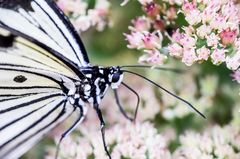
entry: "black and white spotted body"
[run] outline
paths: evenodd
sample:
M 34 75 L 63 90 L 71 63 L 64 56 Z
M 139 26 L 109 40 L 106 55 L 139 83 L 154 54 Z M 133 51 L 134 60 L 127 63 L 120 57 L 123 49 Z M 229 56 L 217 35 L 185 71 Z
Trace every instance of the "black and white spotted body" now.
M 95 66 L 85 67 L 80 69 L 83 74 L 85 75 L 86 79 L 81 81 L 81 82 L 77 90 L 76 94 L 79 94 L 80 98 L 83 102 L 87 102 L 95 104 L 100 104 L 101 100 L 104 96 L 108 88 L 110 87 L 113 89 L 117 89 L 121 83 L 123 78 L 123 73 L 120 69 L 120 67 L 114 67 L 116 66 L 109 67 Z

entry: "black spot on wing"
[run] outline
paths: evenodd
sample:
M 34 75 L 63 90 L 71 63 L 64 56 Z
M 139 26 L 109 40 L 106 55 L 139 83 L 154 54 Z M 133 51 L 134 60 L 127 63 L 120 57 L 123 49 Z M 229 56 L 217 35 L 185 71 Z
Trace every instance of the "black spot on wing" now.
M 15 36 L 11 34 L 7 36 L 0 35 L 0 47 L 4 47 L 5 48 L 14 46 L 13 45 L 13 44 L 15 37 Z
M 22 75 L 17 75 L 19 76 L 16 76 L 13 80 L 18 83 L 22 83 L 26 81 L 28 79 L 26 77 Z

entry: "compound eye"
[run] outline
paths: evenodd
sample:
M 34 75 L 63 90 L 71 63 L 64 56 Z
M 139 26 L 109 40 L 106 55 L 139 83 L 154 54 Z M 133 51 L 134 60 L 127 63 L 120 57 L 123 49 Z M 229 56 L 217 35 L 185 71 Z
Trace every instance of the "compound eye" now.
M 114 75 L 113 73 L 112 80 L 113 84 L 114 83 L 118 82 L 120 78 L 120 74 L 119 73 L 115 73 Z

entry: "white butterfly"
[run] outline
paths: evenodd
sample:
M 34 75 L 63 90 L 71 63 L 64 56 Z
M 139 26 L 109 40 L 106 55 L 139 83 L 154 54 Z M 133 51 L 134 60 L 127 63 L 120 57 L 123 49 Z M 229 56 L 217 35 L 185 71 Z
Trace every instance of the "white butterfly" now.
M 110 67 L 92 66 L 89 62 L 88 57 L 80 38 L 69 21 L 52 0 L 0 0 L 0 28 L 16 36 L 12 38 L 12 42 L 10 46 L 4 47 L 0 47 L 0 159 L 11 159 L 18 158 L 34 145 L 45 134 L 51 129 L 74 113 L 78 113 L 78 117 L 71 127 L 63 134 L 61 139 L 72 131 L 84 119 L 87 109 L 84 103 L 88 102 L 92 104 L 100 120 L 104 146 L 106 152 L 110 158 L 104 138 L 104 121 L 100 110 L 99 105 L 109 86 L 115 90 L 116 99 L 118 99 L 116 90 L 121 83 L 135 93 L 131 88 L 122 82 L 124 71 L 129 73 L 138 74 L 124 70 L 120 67 Z M 121 107 L 119 101 L 117 100 L 118 105 L 122 113 L 128 118 Z M 172 95 L 176 96 L 155 83 L 151 81 L 150 82 L 156 85 Z M 180 97 L 176 97 L 192 106 Z

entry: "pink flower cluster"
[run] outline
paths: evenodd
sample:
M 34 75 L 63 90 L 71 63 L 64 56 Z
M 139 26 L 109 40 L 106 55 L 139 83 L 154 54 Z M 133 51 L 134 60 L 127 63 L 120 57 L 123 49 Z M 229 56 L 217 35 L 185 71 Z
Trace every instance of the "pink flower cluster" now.
M 157 130 L 148 121 L 144 123 L 138 123 L 134 124 L 130 123 L 122 125 L 118 124 L 111 128 L 106 130 L 107 142 L 109 146 L 110 144 L 112 148 L 111 154 L 112 158 L 117 159 L 125 158 L 134 159 L 143 159 L 147 158 L 156 159 L 162 158 L 166 159 L 170 159 L 170 152 L 167 148 L 167 142 L 163 136 L 157 133 Z M 93 155 L 95 159 L 108 159 L 103 148 L 101 136 L 99 131 L 91 131 L 82 129 L 80 130 L 84 137 L 71 138 L 69 137 L 64 140 L 62 145 L 63 149 L 61 149 L 59 159 L 69 158 L 73 158 L 86 159 Z M 54 149 L 49 149 L 49 155 L 44 158 L 46 159 L 54 159 Z
M 240 155 L 240 130 L 239 128 L 228 125 L 229 126 L 221 127 L 217 126 L 209 128 L 205 132 L 201 133 L 197 133 L 190 131 L 188 132 L 184 135 L 180 136 L 180 142 L 181 146 L 175 151 L 173 155 L 173 159 L 207 159 L 218 158 L 239 159 Z
M 58 0 L 57 3 L 58 5 L 69 17 L 76 29 L 80 32 L 88 30 L 91 27 L 95 27 L 98 31 L 102 31 L 106 26 L 111 24 L 110 23 L 108 17 L 109 14 L 110 4 L 108 0 L 96 0 L 95 5 L 93 9 L 88 9 L 88 3 L 84 0 Z
M 188 25 L 183 27 L 175 32 L 171 38 L 172 43 L 168 46 L 169 54 L 174 57 L 181 58 L 182 62 L 189 66 L 196 62 L 200 62 L 205 61 L 211 58 L 213 64 L 217 65 L 225 62 L 229 69 L 236 70 L 240 65 L 240 49 L 239 45 L 240 41 L 239 36 L 240 12 L 240 6 L 234 3 L 232 0 L 228 1 L 220 1 L 216 0 L 208 1 L 197 1 L 195 0 L 191 1 L 185 0 L 179 12 L 183 14 Z
M 175 7 L 167 8 L 165 7 L 167 6 L 162 6 L 159 4 L 155 3 L 155 1 L 151 0 L 138 0 L 143 6 L 143 11 L 144 11 L 146 15 L 138 17 L 132 21 L 133 26 L 130 26 L 129 28 L 131 32 L 130 34 L 124 34 L 126 37 L 127 42 L 128 40 L 128 48 L 141 50 L 146 54 L 139 58 L 139 62 L 141 63 L 145 62 L 147 63 L 158 64 L 162 64 L 166 62 L 167 56 L 163 53 L 167 52 L 162 48 L 163 36 L 161 32 L 165 29 L 166 24 L 165 20 L 166 21 L 170 24 L 177 16 Z M 123 4 L 125 4 L 129 1 L 124 1 Z M 160 15 L 164 15 L 165 16 L 160 16 Z
M 240 65 L 240 49 L 239 45 L 240 41 L 239 36 L 240 12 L 240 6 L 233 0 L 225 0 L 221 1 L 217 0 L 165 0 L 161 3 L 154 0 L 138 0 L 141 4 L 146 15 L 144 16 L 138 17 L 132 22 L 133 26 L 129 27 L 131 34 L 125 34 L 127 40 L 129 44 L 128 48 L 142 49 L 147 54 L 140 58 L 140 63 L 142 61 L 155 64 L 162 64 L 165 59 L 167 58 L 164 51 L 166 46 L 168 49 L 169 55 L 181 59 L 183 63 L 189 66 L 197 62 L 201 62 L 210 59 L 214 65 L 218 65 L 224 62 L 229 69 L 236 70 Z M 175 33 L 171 36 L 167 34 L 166 30 L 170 25 L 172 28 L 176 27 L 176 20 L 179 15 L 184 15 L 186 25 L 181 27 L 175 31 Z M 167 45 L 162 46 L 163 37 L 160 32 L 164 32 L 164 38 L 170 39 Z M 129 1 L 124 1 L 123 4 L 125 4 Z
M 134 26 L 129 27 L 132 33 L 128 34 L 123 34 L 126 36 L 126 40 L 130 43 L 126 46 L 129 48 L 143 50 L 146 54 L 142 56 L 139 58 L 139 62 L 143 63 L 144 62 L 156 64 L 162 64 L 166 61 L 166 56 L 160 53 L 160 51 L 159 51 L 162 47 L 162 42 L 163 38 L 161 32 L 159 31 L 150 32 L 151 25 L 152 25 L 151 21 L 148 17 L 142 16 L 143 17 L 139 17 L 132 21 L 132 22 Z

